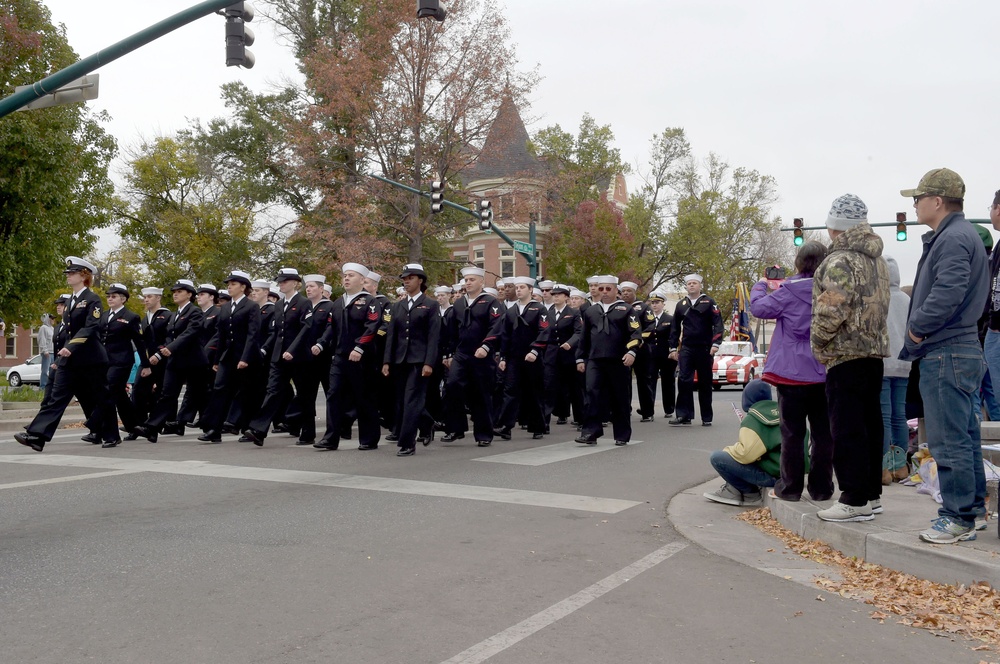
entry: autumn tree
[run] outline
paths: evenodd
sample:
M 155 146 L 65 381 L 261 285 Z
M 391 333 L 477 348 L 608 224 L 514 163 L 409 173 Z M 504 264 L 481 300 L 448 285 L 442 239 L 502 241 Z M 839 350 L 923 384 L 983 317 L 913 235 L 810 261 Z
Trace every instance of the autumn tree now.
M 622 257 L 630 254 L 634 250 L 635 240 L 628 228 L 622 211 L 604 195 L 597 200 L 584 200 L 578 204 L 574 215 L 553 226 L 550 238 L 552 248 L 548 255 L 547 277 L 575 284 L 584 284 L 587 277 L 596 274 L 605 274 L 612 272 L 624 279 L 634 280 L 637 276 L 632 266 L 622 262 Z
M 15 113 L 0 119 L 0 311 L 9 322 L 34 323 L 41 312 L 51 308 L 51 295 L 62 283 L 62 259 L 67 255 L 87 256 L 93 248 L 96 230 L 109 224 L 113 186 L 107 171 L 116 151 L 116 143 L 100 126 L 107 116 L 90 114 L 82 103 Z M 50 12 L 39 0 L 0 0 L 0 97 L 12 94 L 16 85 L 32 83 L 79 60 L 68 44 L 64 29 L 53 25 Z

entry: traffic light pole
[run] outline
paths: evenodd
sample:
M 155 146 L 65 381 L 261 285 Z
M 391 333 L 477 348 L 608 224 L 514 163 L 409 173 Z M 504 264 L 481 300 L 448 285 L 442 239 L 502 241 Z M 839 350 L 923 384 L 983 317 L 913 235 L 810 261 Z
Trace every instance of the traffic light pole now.
M 67 67 L 0 101 L 0 117 L 4 117 L 37 99 L 52 94 L 61 87 L 187 24 L 232 5 L 234 0 L 208 0 L 176 14 L 125 39 Z
M 903 222 L 884 222 L 868 223 L 872 227 L 894 227 L 902 223 L 908 226 L 915 226 L 921 223 L 917 221 L 907 221 Z M 992 223 L 989 219 L 967 219 L 970 223 L 983 224 L 988 225 Z M 801 227 L 797 230 L 827 230 L 827 225 L 819 226 Z M 797 229 L 793 227 L 788 228 L 780 228 L 779 231 L 784 232 L 790 232 Z
M 514 241 L 500 229 L 493 224 L 489 230 L 495 233 L 520 255 L 524 256 L 529 267 L 531 278 L 537 278 L 537 262 L 534 254 L 523 251 L 516 246 Z M 428 198 L 431 194 L 409 186 L 374 174 L 368 174 L 370 177 L 400 189 Z M 470 215 L 478 221 L 482 219 L 478 212 L 447 200 L 441 200 L 443 205 Z M 536 226 L 535 222 L 529 222 L 529 243 L 533 250 L 536 250 Z

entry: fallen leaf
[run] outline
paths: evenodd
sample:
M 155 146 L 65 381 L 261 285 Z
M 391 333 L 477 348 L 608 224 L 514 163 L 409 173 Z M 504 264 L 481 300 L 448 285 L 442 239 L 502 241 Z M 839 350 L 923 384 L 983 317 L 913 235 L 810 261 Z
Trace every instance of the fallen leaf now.
M 823 602 L 825 602 L 825 598 L 820 595 L 819 594 L 816 598 L 816 600 Z

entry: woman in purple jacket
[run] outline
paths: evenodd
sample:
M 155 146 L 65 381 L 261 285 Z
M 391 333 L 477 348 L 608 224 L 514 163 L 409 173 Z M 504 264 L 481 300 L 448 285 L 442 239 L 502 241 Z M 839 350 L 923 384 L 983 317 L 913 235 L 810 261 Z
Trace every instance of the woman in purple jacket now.
M 783 500 L 799 501 L 803 492 L 805 471 L 804 438 L 807 433 L 807 417 L 811 436 L 809 474 L 807 488 L 810 497 L 816 501 L 829 500 L 833 494 L 833 442 L 830 432 L 825 391 L 825 369 L 813 356 L 810 346 L 813 274 L 827 254 L 826 248 L 820 242 L 808 242 L 800 248 L 795 259 L 797 274 L 788 278 L 775 290 L 769 292 L 767 281 L 762 279 L 752 288 L 750 310 L 754 317 L 777 320 L 769 345 L 763 380 L 777 387 L 782 440 L 780 459 L 781 478 L 776 482 L 772 495 Z

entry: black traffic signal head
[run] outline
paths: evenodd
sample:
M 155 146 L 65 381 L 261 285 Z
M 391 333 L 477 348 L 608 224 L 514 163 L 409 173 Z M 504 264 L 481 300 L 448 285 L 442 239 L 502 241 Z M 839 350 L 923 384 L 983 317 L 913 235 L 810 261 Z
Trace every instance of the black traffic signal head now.
M 896 212 L 896 237 L 897 241 L 904 241 L 907 239 L 906 218 L 906 212 Z
M 245 24 L 252 21 L 255 15 L 252 5 L 245 2 L 236 2 L 226 7 L 223 13 L 226 17 L 226 66 L 242 66 L 248 69 L 254 67 L 255 59 L 252 53 L 246 47 L 254 44 L 254 34 Z
M 493 213 L 490 200 L 482 200 L 479 204 L 479 215 L 480 217 L 479 226 L 481 230 L 490 230 L 493 222 Z
M 444 203 L 444 193 L 445 183 L 442 181 L 433 181 L 431 184 L 431 192 L 430 196 L 431 204 L 431 214 L 437 214 L 443 211 Z
M 440 22 L 444 22 L 447 12 L 440 5 L 439 0 L 418 0 L 417 5 L 417 18 L 432 18 Z
M 796 246 L 800 246 L 804 243 L 803 224 L 803 218 L 794 218 L 793 223 L 794 228 L 793 235 L 793 244 Z

